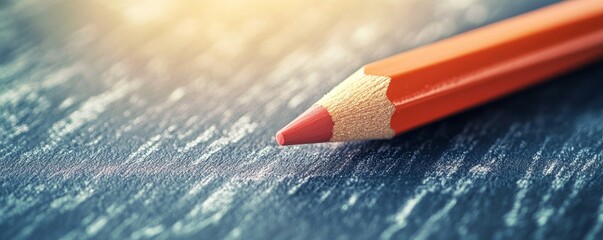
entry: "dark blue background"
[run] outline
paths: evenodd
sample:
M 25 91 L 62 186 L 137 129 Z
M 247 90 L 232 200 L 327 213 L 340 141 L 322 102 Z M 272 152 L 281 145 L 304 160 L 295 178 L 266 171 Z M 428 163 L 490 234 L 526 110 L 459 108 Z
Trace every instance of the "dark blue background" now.
M 169 6 L 133 8 L 122 1 L 12 1 L 0 3 L 0 239 L 158 238 L 299 239 L 455 238 L 470 239 L 567 239 L 603 237 L 603 62 L 594 63 L 541 85 L 385 141 L 377 141 L 280 147 L 273 140 L 274 133 L 362 64 L 546 5 L 554 1 L 421 1 L 365 3 L 359 1 L 274 3 L 263 1 L 234 5 L 230 2 L 168 3 Z

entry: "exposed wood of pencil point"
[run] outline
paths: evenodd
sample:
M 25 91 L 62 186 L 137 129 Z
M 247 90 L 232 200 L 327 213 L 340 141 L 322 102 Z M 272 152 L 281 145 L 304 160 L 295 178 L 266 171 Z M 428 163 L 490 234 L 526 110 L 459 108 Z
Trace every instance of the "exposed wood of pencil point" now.
M 595 0 L 566 1 L 432 44 L 384 59 L 367 65 L 356 72 L 323 97 L 308 111 L 277 133 L 277 143 L 284 145 L 308 143 L 390 138 L 395 135 L 489 101 L 545 80 L 555 75 L 583 65 L 603 55 L 603 1 Z
M 308 143 L 331 142 L 365 139 L 391 138 L 395 133 L 389 126 L 389 120 L 395 109 L 386 96 L 386 92 L 390 81 L 389 77 L 369 75 L 364 73 L 364 69 L 360 69 L 332 90 L 307 111 L 276 134 L 277 142 L 281 145 Z

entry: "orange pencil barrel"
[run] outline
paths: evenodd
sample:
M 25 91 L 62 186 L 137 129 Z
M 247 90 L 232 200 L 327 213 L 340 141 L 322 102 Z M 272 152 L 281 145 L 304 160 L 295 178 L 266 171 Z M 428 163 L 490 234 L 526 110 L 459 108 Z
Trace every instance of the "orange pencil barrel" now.
M 433 44 L 372 63 L 365 66 L 365 74 L 391 77 L 391 82 L 387 91 L 387 96 L 396 109 L 391 119 L 391 126 L 395 133 L 400 133 L 514 91 L 536 83 L 556 74 L 566 71 L 588 62 L 603 55 L 603 1 L 580 0 L 561 3 L 476 30 Z

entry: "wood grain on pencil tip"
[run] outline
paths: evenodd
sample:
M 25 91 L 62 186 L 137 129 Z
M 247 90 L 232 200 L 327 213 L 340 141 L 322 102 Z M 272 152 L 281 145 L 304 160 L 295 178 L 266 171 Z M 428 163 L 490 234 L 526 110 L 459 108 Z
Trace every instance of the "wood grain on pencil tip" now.
M 311 109 L 277 133 L 277 142 L 282 145 L 309 143 L 391 138 L 395 135 L 524 88 L 585 64 L 603 55 L 603 1 L 582 0 L 563 2 L 472 31 L 426 46 L 387 58 L 367 65 L 352 75 L 318 101 Z

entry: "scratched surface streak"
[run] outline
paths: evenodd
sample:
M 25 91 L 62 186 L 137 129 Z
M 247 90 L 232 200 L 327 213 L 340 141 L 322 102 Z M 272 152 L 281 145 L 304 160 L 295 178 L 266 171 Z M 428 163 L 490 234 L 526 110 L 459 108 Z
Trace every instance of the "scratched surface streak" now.
M 384 1 L 368 5 L 360 1 L 265 1 L 249 2 L 223 1 L 194 3 L 183 1 L 119 1 L 15 0 L 0 2 L 0 239 L 189 238 L 266 239 L 443 239 L 513 239 L 529 237 L 540 239 L 603 239 L 603 63 L 597 63 L 559 77 L 553 81 L 399 136 L 392 140 L 280 147 L 274 143 L 273 134 L 362 64 L 552 3 L 484 0 L 442 1 Z

